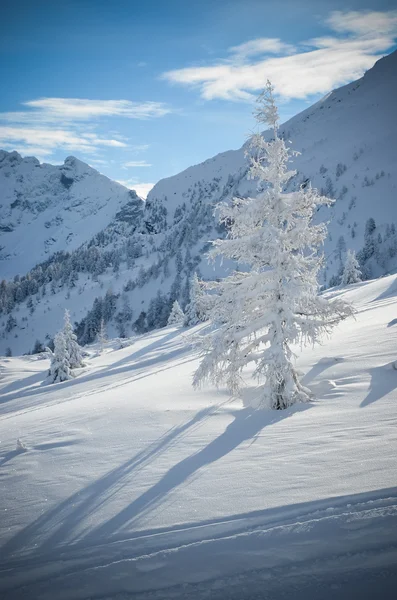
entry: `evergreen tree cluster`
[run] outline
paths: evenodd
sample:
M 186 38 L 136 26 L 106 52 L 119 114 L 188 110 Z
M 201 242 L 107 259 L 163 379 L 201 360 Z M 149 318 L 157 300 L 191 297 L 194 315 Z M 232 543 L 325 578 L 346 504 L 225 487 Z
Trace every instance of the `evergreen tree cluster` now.
M 336 257 L 339 262 L 339 266 L 338 273 L 333 275 L 329 280 L 327 287 L 333 287 L 342 284 L 354 283 L 353 278 L 357 281 L 367 280 L 382 274 L 387 270 L 389 262 L 397 256 L 397 241 L 396 228 L 394 223 L 388 224 L 380 232 L 373 217 L 371 217 L 365 222 L 364 245 L 356 254 L 351 250 L 347 249 L 347 245 L 343 236 L 338 239 L 336 251 Z M 357 274 L 348 276 L 344 271 L 353 269 L 352 264 L 354 262 L 358 263 L 355 268 Z
M 202 300 L 203 294 L 196 272 L 190 279 L 186 279 L 186 283 L 185 288 L 182 293 L 179 285 L 172 287 L 170 294 L 164 294 L 159 290 L 154 298 L 150 301 L 147 312 L 141 312 L 138 318 L 133 324 L 133 328 L 135 332 L 140 334 L 158 328 L 173 324 L 189 326 L 195 325 L 199 322 L 205 319 Z M 181 295 L 184 299 L 183 305 L 186 307 L 185 314 L 178 300 Z
M 205 233 L 209 234 L 213 225 L 212 204 L 202 200 L 204 194 L 216 194 L 220 182 L 216 180 L 210 184 L 195 183 L 183 204 L 176 208 L 173 220 L 165 230 L 167 211 L 162 209 L 161 203 L 154 201 L 146 207 L 142 228 L 136 228 L 136 218 L 133 227 L 122 210 L 116 221 L 95 236 L 90 242 L 71 252 L 58 252 L 22 277 L 16 276 L 12 282 L 0 282 L 0 312 L 9 315 L 3 331 L 8 334 L 18 325 L 15 316 L 11 314 L 18 304 L 26 301 L 29 312 L 33 315 L 37 303 L 48 294 L 55 294 L 65 288 L 69 290 L 77 286 L 81 274 L 88 274 L 95 280 L 107 271 L 117 274 L 122 264 L 131 269 L 135 267 L 135 261 L 144 255 L 148 257 L 157 254 L 157 259 L 146 267 L 141 267 L 134 279 L 130 279 L 124 287 L 125 292 L 144 287 L 151 280 L 161 278 L 165 281 L 170 275 L 172 262 L 176 260 L 177 272 L 168 295 L 161 292 L 153 298 L 144 316 L 140 314 L 133 324 L 133 311 L 126 304 L 117 312 L 114 305 L 109 309 L 107 305 L 109 298 L 96 298 L 91 309 L 77 327 L 79 343 L 85 344 L 95 341 L 102 317 L 107 324 L 113 318 L 120 337 L 125 337 L 129 326 L 140 332 L 165 325 L 173 302 L 177 299 L 184 308 L 189 301 L 189 281 L 200 261 L 200 249 L 193 257 L 190 250 Z
M 95 298 L 92 308 L 82 320 L 76 325 L 76 332 L 77 338 L 80 344 L 83 345 L 91 343 L 95 341 L 100 330 L 102 320 L 105 325 L 109 322 L 114 315 L 116 311 L 118 295 L 114 294 L 110 288 L 103 298 L 99 297 Z

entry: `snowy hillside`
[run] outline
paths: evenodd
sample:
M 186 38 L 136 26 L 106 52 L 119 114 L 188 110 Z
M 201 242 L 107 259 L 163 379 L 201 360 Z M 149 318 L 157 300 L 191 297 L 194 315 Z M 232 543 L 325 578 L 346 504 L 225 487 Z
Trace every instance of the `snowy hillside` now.
M 380 60 L 359 80 L 333 91 L 316 104 L 287 121 L 280 129 L 280 133 L 300 155 L 294 161 L 293 166 L 298 172 L 294 185 L 309 182 L 337 201 L 332 210 L 324 209 L 318 214 L 321 220 L 330 220 L 329 235 L 325 248 L 328 268 L 323 281 L 329 282 L 330 277 L 338 272 L 340 265 L 338 242 L 342 247 L 342 258 L 346 247 L 359 251 L 364 245 L 365 223 L 370 217 L 374 218 L 383 240 L 386 232 L 386 225 L 397 221 L 397 205 L 395 201 L 397 190 L 397 121 L 395 117 L 395 98 L 397 94 L 397 51 Z M 246 180 L 247 163 L 242 149 L 219 155 L 170 178 L 160 181 L 148 195 L 148 202 L 162 201 L 170 214 L 193 194 L 198 193 L 203 200 L 215 202 L 235 194 L 245 196 L 254 189 L 254 183 Z M 373 264 L 371 275 L 376 276 L 385 273 L 385 265 Z M 220 187 L 205 193 L 212 185 Z M 344 244 L 338 241 L 344 237 Z M 394 259 L 393 268 L 397 265 Z
M 212 598 L 216 600 L 249 598 L 344 599 L 394 598 L 397 581 L 397 451 L 396 356 L 397 279 L 396 275 L 329 291 L 355 304 L 356 318 L 344 322 L 324 345 L 299 352 L 298 366 L 305 384 L 316 394 L 316 401 L 279 412 L 267 411 L 251 414 L 240 401 L 212 388 L 193 392 L 190 379 L 198 361 L 188 342 L 192 330 L 166 328 L 130 340 L 131 345 L 119 350 L 111 341 L 100 356 L 92 345 L 88 365 L 75 380 L 55 385 L 43 385 L 49 362 L 39 356 L 1 358 L 0 459 L 1 470 L 0 521 L 0 595 L 6 600 L 33 598 L 66 600 L 95 598 L 122 599 Z M 28 448 L 26 452 L 15 450 L 17 438 Z
M 17 152 L 0 151 L 0 277 L 9 279 L 18 274 L 22 275 L 57 251 L 69 251 L 75 249 L 109 224 L 121 207 L 136 197 L 135 193 L 112 181 L 84 163 L 73 157 L 66 158 L 63 165 L 57 166 L 42 164 L 35 158 L 31 157 L 22 158 Z
M 105 320 L 109 335 L 125 336 L 163 326 L 175 298 L 186 308 L 189 281 L 195 270 L 204 279 L 213 279 L 231 268 L 231 263 L 209 265 L 206 258 L 210 240 L 225 235 L 225 228 L 218 225 L 213 215 L 216 205 L 237 195 L 246 196 L 255 192 L 255 182 L 246 178 L 248 167 L 243 149 L 225 152 L 170 178 L 162 180 L 152 189 L 145 205 L 131 192 L 108 180 L 77 160 L 67 160 L 64 167 L 38 166 L 33 159 L 14 158 L 16 165 L 23 164 L 30 173 L 52 173 L 44 181 L 59 193 L 42 213 L 37 213 L 40 199 L 29 200 L 29 194 L 18 199 L 8 192 L 15 216 L 6 218 L 0 244 L 8 247 L 2 253 L 15 254 L 14 258 L 0 262 L 2 275 L 14 259 L 17 272 L 24 273 L 23 260 L 42 264 L 15 280 L 0 284 L 0 353 L 20 354 L 32 350 L 36 342 L 47 344 L 61 325 L 64 308 L 69 309 L 82 343 L 94 341 L 101 319 Z M 280 132 L 300 154 L 292 166 L 299 171 L 290 185 L 296 187 L 309 181 L 336 201 L 332 208 L 321 208 L 316 219 L 329 222 L 325 251 L 326 265 L 320 283 L 327 287 L 339 284 L 342 265 L 349 249 L 357 251 L 363 276 L 367 279 L 394 272 L 397 267 L 397 205 L 395 201 L 397 186 L 397 123 L 394 104 L 397 93 L 397 56 L 397 51 L 379 61 L 359 80 L 335 91 L 282 126 Z M 94 185 L 101 186 L 100 211 L 91 214 L 99 207 Z M 58 210 L 64 201 L 79 205 L 67 210 Z M 74 181 L 67 190 L 61 181 L 63 176 Z M 2 154 L 7 165 L 14 154 Z M 79 221 L 79 214 L 81 210 L 89 219 Z M 10 184 L 14 191 L 16 179 L 9 176 Z M 8 223 L 13 223 L 16 231 L 7 231 Z M 18 206 L 25 198 L 27 209 Z M 65 220 L 57 225 L 58 216 Z

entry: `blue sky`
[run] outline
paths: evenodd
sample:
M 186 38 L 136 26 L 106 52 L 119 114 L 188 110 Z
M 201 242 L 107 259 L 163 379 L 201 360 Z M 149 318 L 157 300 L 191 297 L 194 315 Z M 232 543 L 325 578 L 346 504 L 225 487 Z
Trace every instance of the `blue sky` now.
M 278 93 L 282 121 L 286 120 L 332 89 L 357 78 L 381 56 L 394 50 L 397 37 L 397 13 L 394 2 L 353 0 L 348 4 L 338 0 L 199 0 L 140 1 L 127 0 L 3 0 L 1 6 L 0 33 L 0 148 L 16 149 L 24 155 L 35 155 L 42 161 L 60 163 L 71 153 L 114 179 L 124 182 L 143 194 L 157 181 L 224 150 L 240 147 L 254 127 L 252 115 L 254 98 L 269 77 Z

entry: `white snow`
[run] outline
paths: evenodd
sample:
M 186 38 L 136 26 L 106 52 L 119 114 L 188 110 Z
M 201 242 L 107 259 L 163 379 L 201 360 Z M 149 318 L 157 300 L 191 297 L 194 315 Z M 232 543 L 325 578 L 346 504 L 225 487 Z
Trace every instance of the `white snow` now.
M 321 347 L 300 349 L 296 368 L 303 374 L 303 383 L 316 394 L 316 401 L 283 411 L 250 412 L 221 389 L 192 390 L 191 379 L 198 360 L 190 345 L 191 331 L 169 327 L 135 339 L 130 346 L 116 350 L 109 341 L 99 357 L 94 345 L 87 365 L 75 379 L 58 384 L 43 385 L 50 362 L 39 355 L 0 359 L 0 594 L 6 599 L 179 598 L 251 599 L 256 598 L 393 598 L 397 581 L 397 435 L 397 371 L 392 367 L 396 359 L 397 279 L 395 275 L 330 291 L 328 295 L 354 302 L 357 318 L 345 321 Z M 22 440 L 28 452 L 15 451 L 16 438 Z M 247 387 L 245 394 L 255 394 L 255 387 Z
M 130 191 L 120 184 L 109 179 L 75 157 L 67 157 L 62 165 L 40 164 L 35 157 L 22 157 L 16 152 L 7 152 L 0 149 L 0 217 L 1 227 L 0 262 L 1 278 L 11 278 L 18 274 L 23 275 L 36 265 L 47 259 L 56 252 L 74 250 L 108 225 L 119 209 L 131 199 Z

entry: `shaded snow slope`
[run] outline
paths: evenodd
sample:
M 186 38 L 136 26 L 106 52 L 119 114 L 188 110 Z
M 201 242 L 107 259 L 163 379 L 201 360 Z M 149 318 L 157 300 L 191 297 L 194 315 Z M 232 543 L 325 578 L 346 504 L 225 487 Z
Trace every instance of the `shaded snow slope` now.
M 396 358 L 397 277 L 390 277 L 331 291 L 355 303 L 357 318 L 344 322 L 322 346 L 300 352 L 298 366 L 305 384 L 316 394 L 316 401 L 287 411 L 251 413 L 220 389 L 191 390 L 191 377 L 198 361 L 188 342 L 191 331 L 168 328 L 134 339 L 131 345 L 118 351 L 110 341 L 102 356 L 91 346 L 89 364 L 74 381 L 48 386 L 42 384 L 49 363 L 37 357 L 2 359 L 0 386 L 0 515 L 1 558 L 0 589 L 5 599 L 32 598 L 57 599 L 120 598 L 275 598 L 367 598 L 374 597 L 391 598 L 396 582 L 397 514 L 396 470 L 397 372 L 392 366 Z M 28 447 L 28 452 L 15 452 L 17 437 Z
M 17 274 L 21 275 L 59 250 L 69 251 L 75 249 L 109 224 L 119 209 L 136 196 L 134 192 L 100 174 L 94 169 L 74 157 L 66 158 L 63 165 L 57 166 L 39 162 L 35 157 L 22 158 L 17 152 L 0 151 L 0 278 L 11 278 Z

